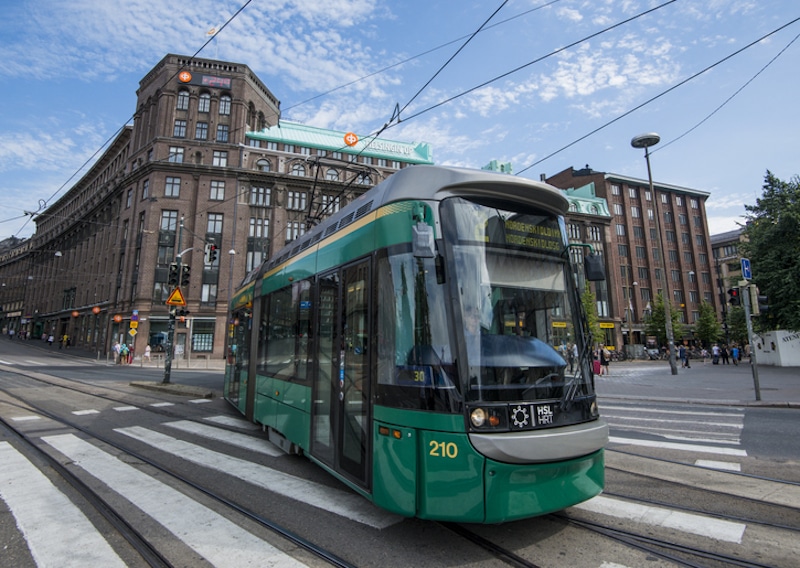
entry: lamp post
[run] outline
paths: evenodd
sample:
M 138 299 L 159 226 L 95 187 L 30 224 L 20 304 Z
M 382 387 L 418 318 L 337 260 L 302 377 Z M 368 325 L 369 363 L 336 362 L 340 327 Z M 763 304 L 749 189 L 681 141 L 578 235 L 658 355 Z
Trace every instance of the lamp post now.
M 632 300 L 632 297 L 635 293 L 636 288 L 638 285 L 638 281 L 633 281 L 628 296 L 628 315 L 627 319 L 628 323 L 628 356 L 631 360 L 635 358 L 635 345 L 633 339 L 633 326 L 635 313 Z
M 661 278 L 663 286 L 664 298 L 665 329 L 669 351 L 669 361 L 672 375 L 678 374 L 675 352 L 675 348 L 672 323 L 670 309 L 670 301 L 667 288 L 666 265 L 661 237 L 660 216 L 657 199 L 654 190 L 649 155 L 649 147 L 656 145 L 660 140 L 660 136 L 655 133 L 647 133 L 634 137 L 631 141 L 631 146 L 635 148 L 644 148 L 647 167 L 648 179 L 650 192 L 654 200 L 656 230 L 658 250 L 661 257 L 661 265 L 662 269 Z

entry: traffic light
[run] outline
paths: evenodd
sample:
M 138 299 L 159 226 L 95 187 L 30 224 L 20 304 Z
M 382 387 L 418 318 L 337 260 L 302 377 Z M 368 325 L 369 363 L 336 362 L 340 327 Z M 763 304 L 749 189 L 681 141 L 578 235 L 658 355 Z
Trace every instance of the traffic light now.
M 178 267 L 177 263 L 171 263 L 169 266 L 168 280 L 168 284 L 173 287 L 178 285 L 179 277 L 178 271 Z
M 729 304 L 732 306 L 737 306 L 741 305 L 740 290 L 739 288 L 730 288 L 727 292 L 729 296 Z
M 760 295 L 758 289 L 755 285 L 751 285 L 750 288 L 751 310 L 751 314 L 755 316 L 760 315 L 768 311 L 769 308 L 768 303 L 768 297 L 765 295 Z
M 181 265 L 181 276 L 180 280 L 181 286 L 186 286 L 188 287 L 190 279 L 190 272 L 191 268 L 187 265 Z
M 205 246 L 205 260 L 206 264 L 213 264 L 217 258 L 217 246 L 212 243 L 207 243 Z

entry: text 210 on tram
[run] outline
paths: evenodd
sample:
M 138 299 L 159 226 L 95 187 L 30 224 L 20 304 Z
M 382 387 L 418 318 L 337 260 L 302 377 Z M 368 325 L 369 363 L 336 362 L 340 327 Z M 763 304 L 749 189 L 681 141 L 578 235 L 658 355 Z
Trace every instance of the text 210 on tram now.
M 492 523 L 550 513 L 600 494 L 604 483 L 604 453 L 609 428 L 598 415 L 587 333 L 579 293 L 586 281 L 604 278 L 585 246 L 569 246 L 563 217 L 569 205 L 563 193 L 549 185 L 504 174 L 433 166 L 412 166 L 391 176 L 288 246 L 249 275 L 232 299 L 224 396 L 249 419 L 261 425 L 275 443 L 288 452 L 303 454 L 379 507 L 402 515 L 441 520 Z M 571 371 L 565 359 L 564 346 L 574 341 L 580 354 Z M 571 257 L 586 266 L 585 274 L 571 262 Z

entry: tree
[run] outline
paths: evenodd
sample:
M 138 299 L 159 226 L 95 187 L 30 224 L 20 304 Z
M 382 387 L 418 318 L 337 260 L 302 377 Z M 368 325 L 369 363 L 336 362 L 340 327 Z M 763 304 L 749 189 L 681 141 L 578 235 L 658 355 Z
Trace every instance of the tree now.
M 748 337 L 745 313 L 744 308 L 740 306 L 732 307 L 728 310 L 728 336 L 731 341 L 741 344 L 747 343 Z
M 758 330 L 776 329 L 800 330 L 800 177 L 795 176 L 788 182 L 781 181 L 767 170 L 762 197 L 756 200 L 756 205 L 745 205 L 747 224 L 743 232 L 745 240 L 740 246 L 740 253 L 751 260 L 753 281 L 759 288 L 761 295 L 768 295 L 770 307 L 768 313 L 753 319 Z
M 695 326 L 695 333 L 697 338 L 701 341 L 704 346 L 708 346 L 719 338 L 722 333 L 722 327 L 718 321 L 716 312 L 713 306 L 704 300 L 699 307 L 699 317 Z
M 593 292 L 592 292 L 588 281 L 586 281 L 585 289 L 581 296 L 581 300 L 587 320 L 587 328 L 591 334 L 593 339 L 593 342 L 602 337 L 602 332 L 599 326 L 599 322 L 596 304 L 596 298 Z
M 664 307 L 664 299 L 662 294 L 658 294 L 653 302 L 651 314 L 648 319 L 645 326 L 645 331 L 647 335 L 656 336 L 658 341 L 659 345 L 666 345 L 667 342 Z M 680 321 L 680 316 L 677 310 L 670 304 L 670 314 L 672 322 L 673 334 L 673 339 L 676 340 L 682 338 L 684 334 L 683 325 Z

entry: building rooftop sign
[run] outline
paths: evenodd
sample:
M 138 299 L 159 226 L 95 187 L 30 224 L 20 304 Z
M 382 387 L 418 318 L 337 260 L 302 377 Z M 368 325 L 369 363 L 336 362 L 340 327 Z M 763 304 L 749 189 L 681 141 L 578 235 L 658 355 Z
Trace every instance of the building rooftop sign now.
M 433 164 L 432 151 L 430 144 L 424 142 L 416 143 L 409 143 L 370 137 L 361 138 L 351 147 L 345 141 L 346 132 L 329 130 L 281 120 L 278 125 L 266 128 L 257 132 L 249 132 L 245 135 L 250 139 L 261 140 L 301 146 L 331 151 L 338 151 L 344 154 L 355 154 L 391 160 L 400 160 L 404 162 L 418 164 Z

